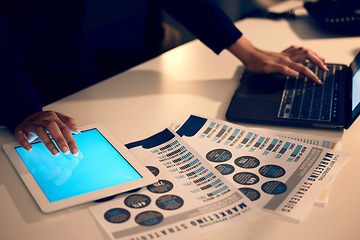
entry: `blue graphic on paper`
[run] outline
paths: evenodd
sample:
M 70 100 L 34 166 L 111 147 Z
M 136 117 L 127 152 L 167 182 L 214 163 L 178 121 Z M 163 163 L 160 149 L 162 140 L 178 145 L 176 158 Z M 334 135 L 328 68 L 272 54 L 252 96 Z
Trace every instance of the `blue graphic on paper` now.
M 184 201 L 181 197 L 174 195 L 163 195 L 157 199 L 155 203 L 160 209 L 167 210 L 176 210 L 182 207 L 184 203 Z
M 251 156 L 241 156 L 243 157 L 236 158 L 234 161 L 235 164 L 239 167 L 247 169 L 255 168 L 259 166 L 260 165 L 260 161 L 256 158 Z
M 219 164 L 221 165 L 217 165 L 215 168 L 223 175 L 227 175 L 233 173 L 235 169 L 234 168 L 232 165 L 228 164 Z
M 148 211 L 138 214 L 135 218 L 135 222 L 142 226 L 151 226 L 156 225 L 163 221 L 164 217 L 160 212 L 154 211 Z
M 117 224 L 120 223 L 126 222 L 130 217 L 130 213 L 128 210 L 121 208 L 114 208 L 105 212 L 104 217 L 108 222 Z
M 259 199 L 261 195 L 258 191 L 252 188 L 245 187 L 243 188 L 239 188 L 240 191 L 247 197 L 252 201 L 255 201 Z
M 240 173 L 236 173 L 233 177 L 233 179 L 236 183 L 244 185 L 253 185 L 259 182 L 259 178 L 256 174 L 248 172 L 238 172 Z
M 264 183 L 261 187 L 262 191 L 269 194 L 276 195 L 284 193 L 287 189 L 287 187 L 283 182 L 277 181 L 271 181 Z
M 262 166 L 259 170 L 259 172 L 262 176 L 270 178 L 278 178 L 284 176 L 286 172 L 285 169 L 280 166 L 276 165 L 264 165 L 266 166 Z
M 231 152 L 225 149 L 216 149 L 212 150 L 206 154 L 206 159 L 212 162 L 218 163 L 219 162 L 224 162 L 230 160 L 232 156 Z

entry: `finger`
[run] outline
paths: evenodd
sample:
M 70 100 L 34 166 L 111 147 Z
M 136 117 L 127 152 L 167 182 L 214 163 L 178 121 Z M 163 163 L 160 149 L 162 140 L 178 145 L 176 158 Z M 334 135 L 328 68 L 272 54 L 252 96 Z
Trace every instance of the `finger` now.
M 17 140 L 23 148 L 29 151 L 33 150 L 32 149 L 32 147 L 28 140 L 26 139 L 25 134 L 22 130 L 17 130 L 19 131 L 15 131 L 15 136 Z
M 298 62 L 308 60 L 318 66 L 321 70 L 326 71 L 328 71 L 329 70 L 324 63 L 325 63 L 325 59 L 314 52 L 308 49 L 302 47 L 296 48 L 298 49 L 292 48 L 284 51 L 282 52 L 286 52 L 289 56 L 291 60 Z
M 65 154 L 69 154 L 69 147 L 61 129 L 67 128 L 61 121 L 57 122 L 58 121 L 50 121 L 45 123 L 46 129 L 48 130 L 52 137 L 55 142 L 61 151 Z
M 75 119 L 60 113 L 56 113 L 59 118 L 69 129 L 75 133 L 80 133 L 80 132 L 77 126 Z
M 308 60 L 318 66 L 320 69 L 324 71 L 328 71 L 328 68 L 324 65 L 325 59 L 323 58 L 318 56 L 317 54 L 313 53 L 303 53 L 301 54 L 295 54 L 289 58 L 293 61 L 298 62 L 299 62 L 303 61 Z
M 315 54 L 316 55 L 315 53 L 308 49 L 303 47 L 297 47 L 293 46 L 283 51 L 283 53 L 285 53 L 289 56 L 293 58 L 294 57 L 306 57 L 311 54 Z
M 284 64 L 272 64 L 270 68 L 264 67 L 265 73 L 279 73 L 288 76 L 292 77 L 300 75 L 299 74 L 299 72 L 289 67 Z
M 73 136 L 71 132 L 67 126 L 66 125 L 62 125 L 64 126 L 61 126 L 60 130 L 62 133 L 65 139 L 72 154 L 76 156 L 78 155 L 78 148 Z
M 309 55 L 309 57 L 307 59 L 311 62 L 317 65 L 321 70 L 325 71 L 329 71 L 329 70 L 324 63 L 325 61 L 325 59 L 323 58 L 318 57 L 320 56 L 314 55 Z
M 293 46 L 295 45 L 291 46 L 281 52 L 289 54 L 295 53 L 293 52 L 296 51 L 300 48 L 297 46 Z
M 310 69 L 303 65 L 299 63 L 292 62 L 292 63 L 288 65 L 289 67 L 303 75 L 311 80 L 317 84 L 322 84 L 322 82 L 315 73 L 310 70 Z
M 77 126 L 75 119 L 67 116 L 63 114 L 59 113 L 57 113 L 58 116 L 61 121 L 65 123 L 68 128 L 74 133 L 76 134 L 80 133 L 80 131 Z M 69 129 L 63 129 L 62 131 L 64 135 L 70 149 L 71 153 L 75 155 L 76 157 L 78 154 L 78 148 L 73 136 L 70 131 L 67 130 Z
M 59 151 L 53 142 L 48 135 L 46 131 L 43 127 L 37 127 L 35 132 L 40 139 L 47 148 L 53 155 L 57 156 L 59 155 Z

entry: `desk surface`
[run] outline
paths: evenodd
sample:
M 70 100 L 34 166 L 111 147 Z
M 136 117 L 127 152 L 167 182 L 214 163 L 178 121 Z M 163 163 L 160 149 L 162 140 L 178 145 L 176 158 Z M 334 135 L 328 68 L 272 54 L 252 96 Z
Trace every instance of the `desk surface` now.
M 223 119 L 232 95 L 236 88 L 243 67 L 238 60 L 226 52 L 217 56 L 198 41 L 193 41 L 166 53 L 161 56 L 46 107 L 48 109 L 59 111 L 76 118 L 79 126 L 94 122 L 103 122 L 122 142 L 126 143 L 147 137 L 161 130 L 190 113 Z M 349 153 L 348 161 L 335 179 L 328 204 L 324 207 L 314 207 L 301 224 L 295 224 L 281 220 L 269 214 L 262 213 L 234 227 L 228 227 L 199 236 L 194 239 L 219 239 L 225 237 L 229 239 L 318 239 L 360 239 L 360 231 L 357 217 L 360 213 L 358 184 L 360 183 L 360 160 L 360 154 L 356 149 L 360 144 L 360 122 L 358 119 L 348 131 L 334 131 L 266 126 L 270 128 L 327 136 L 342 137 L 342 151 Z M 30 240 L 49 239 L 83 239 L 91 240 L 107 239 L 87 208 L 95 203 L 86 204 L 51 214 L 42 214 L 7 158 L 3 150 L 0 150 L 0 238 L 5 240 L 24 239 Z M 309 18 L 305 17 L 289 22 L 284 20 L 276 21 L 260 19 L 250 19 L 238 22 L 237 25 L 254 44 L 265 49 L 280 51 L 292 44 L 305 46 L 314 50 L 331 62 L 349 64 L 360 49 L 360 37 L 342 37 L 323 32 L 317 28 Z M 0 145 L 14 140 L 13 136 L 4 128 L 0 129 Z M 290 7 L 285 4 L 277 6 L 279 10 Z

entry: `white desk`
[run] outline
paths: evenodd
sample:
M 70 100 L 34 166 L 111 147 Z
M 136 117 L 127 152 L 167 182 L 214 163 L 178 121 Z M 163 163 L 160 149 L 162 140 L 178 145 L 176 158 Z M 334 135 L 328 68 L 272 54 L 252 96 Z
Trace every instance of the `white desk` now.
M 122 142 L 126 143 L 147 137 L 163 129 L 173 122 L 191 113 L 224 119 L 225 113 L 231 97 L 237 86 L 242 66 L 234 57 L 225 52 L 218 57 L 196 40 L 128 71 L 46 107 L 75 117 L 80 126 L 93 122 L 103 122 Z M 342 151 L 349 153 L 348 161 L 334 181 L 329 201 L 326 207 L 314 207 L 302 223 L 298 224 L 286 222 L 268 214 L 261 213 L 250 220 L 242 223 L 235 227 L 228 227 L 200 236 L 194 239 L 253 239 L 260 240 L 283 239 L 320 239 L 347 240 L 360 239 L 360 231 L 358 219 L 360 208 L 358 201 L 360 194 L 358 189 L 360 182 L 360 153 L 356 150 L 360 145 L 360 119 L 351 128 L 343 133 Z M 76 240 L 83 239 L 92 240 L 107 239 L 87 209 L 93 202 L 52 214 L 41 213 L 1 148 L 0 155 L 0 239 L 7 240 L 21 239 L 36 240 L 50 239 L 55 240 Z M 262 48 L 279 51 L 292 44 L 302 45 L 315 50 L 330 62 L 349 63 L 360 49 L 360 37 L 349 37 L 335 38 L 330 34 L 319 32 L 308 19 L 300 19 L 292 22 L 250 19 L 238 23 L 237 25 L 249 39 Z M 279 129 L 330 136 L 341 136 L 342 132 L 334 131 L 302 129 L 276 127 Z M 0 145 L 14 140 L 13 136 L 5 129 L 0 129 Z M 278 9 L 282 8 L 286 9 L 289 5 L 277 5 Z

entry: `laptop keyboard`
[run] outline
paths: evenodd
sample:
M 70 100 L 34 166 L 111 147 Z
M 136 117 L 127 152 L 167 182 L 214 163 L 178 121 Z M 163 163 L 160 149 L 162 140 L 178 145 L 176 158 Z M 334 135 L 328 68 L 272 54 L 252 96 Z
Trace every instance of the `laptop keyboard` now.
M 315 65 L 308 62 L 302 63 L 310 68 L 323 82 L 323 85 L 317 85 L 307 78 L 302 75 L 295 77 L 288 77 L 286 83 L 281 102 L 278 114 L 278 117 L 283 118 L 310 120 L 330 121 L 337 118 L 337 112 L 339 88 L 340 75 L 338 70 L 341 70 L 342 66 L 330 64 L 327 65 L 330 71 L 324 72 Z

